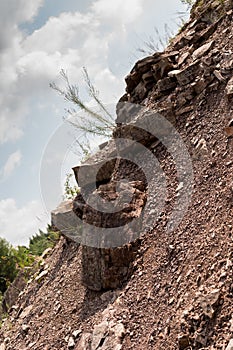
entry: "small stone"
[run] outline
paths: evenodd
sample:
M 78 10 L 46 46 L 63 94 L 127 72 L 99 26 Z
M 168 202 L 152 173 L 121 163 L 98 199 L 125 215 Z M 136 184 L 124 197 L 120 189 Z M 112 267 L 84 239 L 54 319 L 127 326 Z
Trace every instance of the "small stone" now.
M 99 324 L 94 326 L 93 337 L 93 339 L 91 345 L 91 349 L 95 350 L 98 349 L 99 346 L 101 341 L 106 338 L 108 331 L 108 323 L 107 321 L 103 321 L 103 322 Z
M 229 96 L 233 95 L 233 76 L 229 81 L 226 87 L 226 92 L 228 96 Z
M 59 302 L 55 304 L 57 305 L 54 306 L 54 309 L 55 313 L 61 312 L 60 311 L 62 307 L 60 303 Z
M 91 337 L 91 333 L 83 333 L 81 338 L 79 342 L 77 347 L 75 348 L 80 349 L 88 349 L 90 348 L 89 344 Z
M 181 72 L 181 70 L 180 70 L 173 70 L 169 72 L 168 73 L 168 77 L 177 77 L 175 76 Z
M 188 57 L 189 57 L 189 53 L 187 52 L 186 52 L 182 54 L 178 60 L 178 65 L 179 65 L 183 64 Z
M 173 66 L 169 58 L 167 57 L 163 57 L 161 60 L 154 65 L 152 66 L 154 78 L 157 81 L 165 77 L 169 71 L 173 69 Z
M 225 79 L 222 75 L 220 71 L 216 70 L 215 69 L 213 73 L 217 79 L 222 82 L 226 80 Z
M 169 301 L 168 304 L 171 305 L 173 304 L 175 300 L 173 296 Z
M 176 87 L 176 82 L 174 82 L 170 77 L 166 77 L 158 81 L 157 85 L 158 87 L 158 91 L 160 92 L 164 92 L 168 90 L 172 89 Z
M 22 329 L 24 332 L 28 332 L 28 331 L 30 328 L 28 325 L 24 324 L 22 325 Z
M 229 137 L 233 136 L 233 118 L 228 124 L 227 128 L 226 126 L 224 130 L 227 137 Z
M 196 94 L 199 94 L 206 88 L 207 84 L 206 80 L 202 78 L 197 81 L 198 82 L 193 83 L 193 87 Z
M 80 330 L 76 330 L 74 331 L 73 331 L 72 335 L 73 335 L 75 339 L 79 337 L 79 335 L 83 332 Z
M 230 321 L 230 331 L 233 332 L 233 314 Z
M 123 338 L 125 334 L 125 329 L 123 324 L 121 323 L 119 323 L 115 325 L 114 330 L 115 335 L 119 340 Z
M 210 50 L 214 43 L 214 41 L 212 41 L 200 47 L 193 52 L 192 56 L 194 60 L 195 60 L 201 57 L 205 54 Z
M 69 337 L 68 344 L 68 349 L 72 349 L 75 345 L 75 342 L 73 337 Z
M 182 182 L 181 181 L 176 189 L 176 192 L 178 192 L 184 187 L 184 183 Z
M 224 129 L 226 135 L 228 136 L 226 137 L 230 137 L 233 136 L 233 127 L 227 127 Z
M 48 270 L 44 270 L 35 278 L 35 282 L 36 281 L 39 283 L 41 283 L 47 275 L 49 271 Z
M 205 296 L 200 299 L 200 305 L 205 315 L 209 317 L 210 318 L 212 318 L 215 310 L 214 310 L 213 306 L 218 302 L 220 294 L 220 290 L 219 289 L 215 289 Z
M 41 256 L 42 259 L 44 259 L 49 256 L 52 251 L 52 248 L 49 248 L 45 249 Z
M 33 308 L 33 307 L 34 306 L 30 305 L 27 307 L 21 312 L 20 317 L 21 318 L 23 319 L 27 317 L 30 313 Z
M 233 339 L 231 339 L 228 344 L 226 350 L 233 350 Z
M 178 336 L 178 341 L 179 349 L 182 350 L 187 349 L 185 348 L 189 347 L 189 336 L 187 334 L 183 334 Z
M 174 76 L 177 80 L 179 84 L 179 85 L 183 86 L 188 84 L 192 82 L 198 75 L 200 68 L 200 63 L 199 61 L 195 61 L 195 62 L 191 64 L 186 68 L 176 73 L 175 74 Z
M 4 343 L 3 342 L 0 346 L 0 350 L 6 350 L 6 347 Z
M 196 332 L 195 336 L 194 337 L 196 341 L 204 346 L 206 346 L 207 342 L 207 338 L 206 335 L 202 333 Z
M 192 105 L 191 106 L 187 106 L 179 109 L 176 113 L 177 116 L 182 115 L 186 113 L 192 112 L 194 108 Z

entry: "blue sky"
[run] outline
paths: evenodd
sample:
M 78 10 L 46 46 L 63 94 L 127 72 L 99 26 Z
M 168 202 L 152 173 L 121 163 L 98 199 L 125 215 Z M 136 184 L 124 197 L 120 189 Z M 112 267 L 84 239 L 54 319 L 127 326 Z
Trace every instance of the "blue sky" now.
M 50 210 L 54 208 L 62 198 L 63 183 L 66 173 L 80 161 L 78 155 L 72 152 L 74 131 L 63 123 L 65 103 L 49 86 L 50 81 L 62 85 L 59 70 L 66 69 L 72 83 L 78 83 L 81 95 L 89 103 L 83 80 L 82 67 L 86 67 L 93 83 L 101 93 L 103 102 L 113 105 L 123 95 L 125 87 L 124 79 L 137 59 L 143 56 L 137 49 L 145 47 L 144 42 L 151 36 L 157 41 L 155 27 L 160 31 L 162 38 L 165 22 L 175 33 L 179 19 L 178 12 L 186 12 L 187 8 L 178 0 L 116 0 L 112 2 L 108 0 L 8 0 L 0 3 L 1 30 L 0 37 L 0 146 L 0 235 L 15 245 L 28 243 L 28 238 L 37 232 L 39 228 L 44 229 L 50 218 Z

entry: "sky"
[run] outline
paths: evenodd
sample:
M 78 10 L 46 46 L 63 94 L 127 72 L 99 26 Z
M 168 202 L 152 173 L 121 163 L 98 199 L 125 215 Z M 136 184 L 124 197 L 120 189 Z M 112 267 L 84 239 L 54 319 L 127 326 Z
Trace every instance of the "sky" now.
M 29 238 L 40 230 L 44 230 L 50 221 L 50 211 L 58 205 L 62 198 L 66 174 L 71 172 L 71 168 L 79 163 L 80 157 L 75 140 L 76 134 L 68 123 L 64 122 L 66 102 L 48 85 L 53 82 L 62 87 L 64 83 L 59 73 L 62 69 L 66 71 L 71 83 L 79 86 L 80 97 L 88 104 L 93 104 L 86 91 L 83 74 L 83 66 L 87 69 L 92 83 L 100 92 L 101 99 L 111 108 L 124 93 L 125 87 L 124 77 L 128 74 L 135 62 L 146 54 L 141 53 L 139 49 L 147 50 L 146 42 L 153 40 L 156 45 L 158 41 L 156 29 L 160 32 L 160 36 L 165 39 L 164 27 L 166 23 L 174 34 L 180 23 L 179 16 L 188 17 L 187 7 L 178 0 L 62 0 L 0 0 L 0 16 L 1 22 L 0 45 L 0 235 L 14 245 L 28 244 Z

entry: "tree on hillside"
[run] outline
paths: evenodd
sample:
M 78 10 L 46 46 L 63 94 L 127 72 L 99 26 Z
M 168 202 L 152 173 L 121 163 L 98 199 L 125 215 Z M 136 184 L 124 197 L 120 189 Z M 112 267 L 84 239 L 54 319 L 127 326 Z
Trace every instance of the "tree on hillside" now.
M 35 235 L 30 238 L 29 247 L 29 252 L 33 255 L 39 256 L 43 253 L 45 249 L 52 247 L 53 247 L 59 238 L 59 232 L 53 230 L 51 226 L 49 225 L 48 224 L 47 231 L 48 232 L 44 232 L 41 230 L 39 230 L 39 233 Z
M 13 247 L 4 239 L 0 237 L 0 290 L 3 294 L 5 292 L 11 282 L 13 281 L 17 274 L 17 269 L 15 256 Z

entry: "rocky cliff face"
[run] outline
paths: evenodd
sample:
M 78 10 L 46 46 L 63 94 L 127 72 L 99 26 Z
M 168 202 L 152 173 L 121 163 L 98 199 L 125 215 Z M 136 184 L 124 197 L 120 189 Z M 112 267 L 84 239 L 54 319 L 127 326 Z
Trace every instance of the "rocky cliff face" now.
M 128 252 L 133 252 L 130 258 L 124 247 L 114 251 L 106 247 L 106 237 L 101 237 L 99 245 L 85 248 L 63 237 L 20 296 L 1 330 L 2 349 L 77 349 L 101 350 L 124 349 L 233 349 L 233 277 L 233 184 L 232 180 L 233 162 L 232 158 L 233 144 L 233 31 L 232 27 L 233 1 L 196 1 L 191 14 L 191 19 L 163 53 L 158 53 L 137 62 L 126 79 L 126 92 L 117 107 L 118 114 L 113 139 L 95 158 L 83 165 L 84 173 L 88 167 L 98 173 L 96 190 L 92 186 L 91 175 L 82 179 L 83 191 L 74 203 L 74 212 L 85 222 L 95 224 L 95 229 L 111 226 L 112 215 L 102 216 L 101 211 L 92 211 L 83 199 L 87 192 L 90 199 L 97 194 L 104 199 L 103 203 L 119 198 L 118 204 L 126 193 L 132 196 L 131 206 L 125 208 L 114 217 L 114 223 L 128 224 L 143 213 L 139 243 L 133 235 L 138 229 L 135 225 L 128 237 Z M 170 135 L 174 128 L 183 142 L 191 160 L 191 170 L 184 161 L 184 154 L 176 151 L 180 144 Z M 95 284 L 100 283 L 98 288 L 87 289 L 101 270 Z M 118 144 L 117 139 L 132 140 L 130 144 Z M 157 113 L 170 123 L 162 126 Z M 138 161 L 141 166 L 124 157 L 126 149 L 128 158 L 133 154 L 133 160 Z M 111 159 L 106 167 L 103 154 L 108 154 Z M 160 176 L 166 180 L 166 192 L 162 186 Z M 162 211 L 156 203 L 163 197 Z M 96 269 L 90 269 L 90 256 Z M 135 250 L 130 250 L 136 240 L 138 244 Z M 124 182 L 125 177 L 131 185 L 129 189 Z M 190 205 L 185 212 L 183 202 Z M 181 212 L 181 221 L 174 225 Z M 173 230 L 168 231 L 168 224 L 173 225 Z M 80 168 L 75 168 L 77 178 Z M 122 187 L 115 188 L 120 181 Z M 116 264 L 128 260 L 127 264 Z

